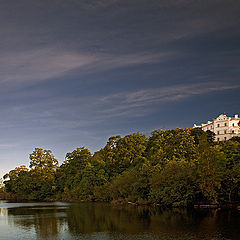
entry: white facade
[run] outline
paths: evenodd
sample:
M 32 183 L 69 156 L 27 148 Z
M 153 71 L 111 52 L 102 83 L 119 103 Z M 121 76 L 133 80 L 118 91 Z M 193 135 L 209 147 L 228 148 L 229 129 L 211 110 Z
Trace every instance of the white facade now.
M 194 125 L 194 129 L 196 127 L 203 128 L 201 129 L 205 131 L 209 130 L 215 133 L 215 141 L 221 141 L 228 140 L 233 137 L 235 136 L 239 136 L 240 138 L 240 119 L 238 115 L 237 114 L 233 117 L 228 117 L 225 115 L 221 114 L 221 115 L 212 121 L 208 121 L 206 124 L 202 124 L 199 126 L 198 127 L 195 123 Z

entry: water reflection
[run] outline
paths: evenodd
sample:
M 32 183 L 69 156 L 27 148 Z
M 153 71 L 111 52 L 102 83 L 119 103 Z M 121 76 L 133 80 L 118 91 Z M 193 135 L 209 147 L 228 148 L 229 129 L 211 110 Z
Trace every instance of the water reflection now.
M 35 204 L 27 204 L 27 206 L 21 207 L 13 207 L 8 209 L 9 224 L 17 228 L 23 229 L 26 231 L 34 231 L 38 238 L 43 239 L 52 239 L 57 237 L 60 231 L 61 227 L 61 222 L 66 222 L 62 219 L 66 219 L 66 206 L 62 206 L 57 204 L 56 205 L 50 204 L 51 205 L 45 204 L 33 203 Z
M 240 213 L 235 211 L 203 210 L 172 209 L 164 210 L 152 207 L 122 206 L 117 206 L 101 203 L 96 204 L 92 203 L 70 204 L 55 203 L 47 204 L 42 204 L 38 203 L 19 206 L 9 204 L 9 209 L 0 205 L 0 212 L 1 218 L 9 219 L 7 223 L 15 232 L 20 232 L 23 236 L 27 231 L 33 239 L 108 239 L 197 239 L 234 239 L 239 239 L 240 231 L 238 227 L 240 222 Z M 14 240 L 19 238 L 10 238 Z
M 6 208 L 0 208 L 0 216 L 8 216 L 8 209 Z

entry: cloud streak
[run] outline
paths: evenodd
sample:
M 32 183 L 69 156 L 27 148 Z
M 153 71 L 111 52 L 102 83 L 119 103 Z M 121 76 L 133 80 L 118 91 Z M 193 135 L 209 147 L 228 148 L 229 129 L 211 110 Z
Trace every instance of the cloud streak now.
M 95 61 L 95 58 L 91 56 L 65 52 L 59 52 L 56 50 L 50 48 L 44 49 L 45 48 L 28 51 L 20 52 L 13 52 L 7 53 L 1 57 L 0 64 L 0 69 L 1 73 L 0 82 L 3 83 L 16 82 L 20 83 L 25 82 L 32 82 L 54 78 L 61 76 L 67 72 L 76 68 L 83 67 Z
M 170 52 L 151 53 L 147 52 L 132 54 L 112 55 L 114 54 L 99 54 L 91 55 L 86 53 L 68 52 L 62 51 L 52 48 L 43 48 L 34 50 L 21 52 L 13 52 L 2 54 L 0 61 L 0 70 L 1 74 L 0 81 L 1 84 L 16 83 L 20 84 L 24 83 L 34 83 L 39 81 L 51 79 L 64 76 L 73 70 L 80 70 L 80 75 L 93 73 L 125 67 L 128 67 L 137 65 L 168 61 L 176 53 Z
M 208 94 L 214 92 L 219 92 L 223 91 L 236 89 L 240 88 L 240 84 L 221 84 L 217 83 L 201 83 L 197 84 L 177 85 L 158 88 L 153 89 L 153 88 L 129 92 L 125 92 L 114 94 L 100 98 L 98 102 L 104 106 L 110 105 L 110 107 L 104 110 L 104 114 L 109 114 L 109 116 L 120 116 L 129 115 L 130 111 L 143 115 L 149 114 L 149 112 L 154 111 L 155 107 L 164 104 L 181 101 L 188 98 Z
M 203 96 L 210 93 L 214 93 L 237 89 L 240 88 L 240 84 L 221 84 L 216 82 L 213 83 L 182 84 L 156 88 L 150 88 L 132 91 L 126 91 L 113 94 L 109 94 L 105 96 L 81 96 L 77 97 L 65 96 L 59 96 L 53 99 L 46 99 L 34 103 L 22 104 L 9 108 L 2 109 L 3 116 L 2 121 L 9 124 L 0 124 L 0 128 L 18 128 L 20 127 L 24 129 L 34 128 L 43 129 L 47 128 L 56 129 L 84 128 L 107 122 L 111 119 L 122 119 L 147 116 L 153 112 L 161 112 L 161 108 L 169 104 L 176 103 L 199 96 Z

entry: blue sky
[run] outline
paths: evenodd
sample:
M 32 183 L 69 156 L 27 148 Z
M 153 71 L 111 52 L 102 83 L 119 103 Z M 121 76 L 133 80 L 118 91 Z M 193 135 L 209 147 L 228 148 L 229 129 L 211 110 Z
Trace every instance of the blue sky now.
M 138 131 L 148 134 L 155 129 L 161 128 L 190 127 L 195 123 L 207 122 L 222 113 L 232 115 L 239 113 L 240 65 L 240 2 L 235 0 L 206 0 L 202 1 L 190 0 L 67 0 L 43 0 L 39 1 L 25 0 L 0 0 L 0 28 L 1 32 L 0 45 L 0 156 L 0 176 L 21 164 L 29 165 L 29 154 L 37 147 L 51 149 L 61 164 L 64 159 L 65 154 L 83 145 L 93 152 L 104 146 L 110 136 L 127 134 Z

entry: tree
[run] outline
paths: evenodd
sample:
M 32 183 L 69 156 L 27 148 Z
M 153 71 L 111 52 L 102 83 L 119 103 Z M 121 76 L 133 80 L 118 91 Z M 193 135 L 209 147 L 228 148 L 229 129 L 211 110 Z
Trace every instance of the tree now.
M 240 137 L 236 136 L 234 137 L 233 137 L 229 140 L 234 141 L 240 143 Z
M 198 170 L 197 170 L 199 186 L 201 190 L 203 195 L 209 203 L 214 203 L 214 204 L 218 202 L 218 192 L 221 187 L 221 179 L 222 173 L 224 170 L 224 158 L 223 154 L 220 153 L 216 147 L 210 145 L 206 137 L 203 136 L 200 140 L 198 150 Z
M 225 161 L 224 159 L 225 165 L 224 172 L 223 172 L 221 184 L 222 186 L 221 190 L 223 201 L 227 201 L 230 202 L 239 200 L 239 196 L 238 196 L 240 189 L 240 142 L 239 142 L 234 139 L 230 139 L 230 140 L 222 142 L 219 146 L 220 151 L 224 154 Z
M 121 138 L 120 136 L 110 137 L 108 142 L 106 146 L 102 149 L 102 153 L 105 163 L 106 170 L 108 174 L 112 177 L 117 175 L 121 173 L 125 170 L 132 165 L 135 165 L 143 156 L 143 154 L 146 148 L 146 136 L 143 134 L 138 133 L 134 133 Z
M 90 163 L 91 159 L 91 153 L 88 149 L 83 147 L 80 147 L 75 150 L 66 154 L 66 159 L 64 162 L 57 171 L 57 192 L 67 194 L 81 182 L 82 177 L 82 173 L 88 163 Z
M 213 132 L 209 130 L 206 131 L 207 136 L 207 140 L 211 146 L 212 145 L 214 144 L 215 136 L 216 134 Z
M 87 163 L 87 164 L 84 169 L 80 172 L 81 176 L 80 178 L 77 177 L 77 179 L 81 179 L 80 182 L 77 183 L 72 190 L 75 199 L 86 200 L 94 200 L 94 191 L 95 187 L 100 186 L 106 183 L 108 177 L 104 170 L 102 169 L 99 170 L 92 165 L 91 163 Z
M 207 133 L 200 128 L 192 128 L 191 130 L 190 128 L 190 133 L 192 137 L 193 135 L 195 144 L 199 144 L 199 141 L 202 136 L 206 134 Z
M 165 167 L 164 169 L 158 168 L 156 167 L 150 180 L 151 194 L 151 202 L 162 204 L 164 206 L 182 206 L 193 205 L 195 200 L 196 193 L 198 192 L 198 188 L 196 178 L 196 169 L 194 163 L 189 163 L 185 161 L 170 161 Z
M 120 199 L 124 199 L 128 201 L 140 202 L 148 200 L 150 187 L 149 186 L 149 179 L 151 175 L 151 167 L 148 162 L 147 162 L 140 164 L 126 170 L 121 174 L 118 175 L 113 179 L 112 184 L 112 198 L 116 200 Z
M 8 173 L 3 176 L 4 182 L 6 189 L 7 192 L 14 193 L 16 194 L 19 193 L 19 188 L 18 181 L 20 176 L 27 172 L 28 172 L 28 168 L 24 165 L 20 165 L 22 166 L 17 167 L 13 170 L 12 170 Z
M 190 129 L 191 136 L 195 137 L 194 138 L 195 144 L 199 144 L 199 142 L 202 137 L 206 137 L 208 142 L 212 145 L 214 142 L 215 137 L 215 133 L 209 130 L 205 131 L 207 132 L 204 131 L 200 128 L 194 128 Z
M 58 162 L 53 155 L 51 150 L 44 150 L 40 148 L 35 148 L 35 150 L 30 155 L 30 165 L 29 167 L 36 172 L 40 173 L 42 176 L 42 174 L 46 175 L 46 174 L 55 172 L 57 168 L 58 164 Z
M 194 141 L 194 137 L 191 135 L 189 130 L 185 130 L 177 128 L 172 130 L 161 130 L 161 129 L 153 131 L 152 134 L 147 143 L 146 154 L 147 159 L 154 165 L 161 164 L 159 165 L 164 166 L 170 161 L 185 161 L 190 162 L 195 160 L 196 151 L 196 147 Z
M 31 155 L 30 153 L 30 172 L 29 172 L 31 180 L 31 187 L 30 185 L 31 192 L 28 196 L 33 200 L 41 200 L 52 196 L 55 192 L 56 186 L 55 179 L 56 171 L 58 164 L 58 162 L 54 156 L 51 150 L 44 150 L 40 148 L 35 148 L 35 149 Z

